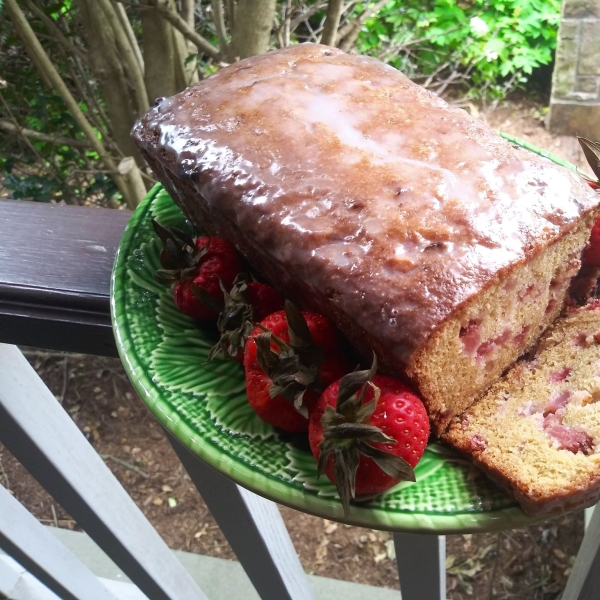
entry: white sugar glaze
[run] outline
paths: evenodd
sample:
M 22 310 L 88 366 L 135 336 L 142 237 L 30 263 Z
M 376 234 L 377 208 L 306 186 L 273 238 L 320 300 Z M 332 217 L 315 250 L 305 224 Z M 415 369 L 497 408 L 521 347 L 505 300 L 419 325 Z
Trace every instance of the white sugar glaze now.
M 212 213 L 235 223 L 266 258 L 279 263 L 285 276 L 298 277 L 317 293 L 334 290 L 332 298 L 350 318 L 378 335 L 403 362 L 449 314 L 507 268 L 531 256 L 569 230 L 599 199 L 581 182 L 559 166 L 510 145 L 479 122 L 416 85 L 395 70 L 371 59 L 350 56 L 323 46 L 302 45 L 236 63 L 172 98 L 158 102 L 133 133 L 150 154 L 161 155 L 178 177 L 195 187 Z M 158 142 L 150 146 L 143 140 L 148 131 L 157 132 Z

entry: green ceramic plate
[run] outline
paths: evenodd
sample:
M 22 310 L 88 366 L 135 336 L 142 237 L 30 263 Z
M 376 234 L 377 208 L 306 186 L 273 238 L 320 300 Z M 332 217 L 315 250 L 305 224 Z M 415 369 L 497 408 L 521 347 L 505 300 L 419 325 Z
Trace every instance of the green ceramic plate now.
M 192 320 L 176 310 L 169 290 L 154 281 L 153 272 L 158 266 L 160 243 L 152 230 L 151 219 L 156 218 L 161 224 L 186 228 L 187 224 L 181 212 L 161 186 L 157 184 L 134 213 L 125 232 L 116 258 L 111 287 L 111 309 L 117 345 L 124 365 L 140 396 L 163 426 L 202 460 L 246 488 L 282 504 L 329 519 L 343 521 L 343 511 L 334 487 L 323 477 L 318 480 L 315 460 L 301 441 L 282 438 L 268 425 L 259 420 L 247 402 L 243 371 L 238 363 L 216 360 L 206 365 L 208 351 L 216 340 L 210 330 L 202 329 Z M 417 483 L 402 483 L 376 499 L 352 506 L 347 522 L 375 529 L 437 533 L 476 532 L 522 527 L 533 523 L 511 499 L 457 455 L 436 444 L 430 444 L 416 469 Z

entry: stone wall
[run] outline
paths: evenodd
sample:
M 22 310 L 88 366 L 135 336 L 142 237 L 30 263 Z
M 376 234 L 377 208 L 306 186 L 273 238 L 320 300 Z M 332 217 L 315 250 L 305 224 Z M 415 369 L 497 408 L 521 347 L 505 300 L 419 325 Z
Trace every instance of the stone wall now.
M 559 30 L 548 124 L 551 132 L 562 135 L 577 135 L 600 140 L 600 0 L 563 0 L 561 24 Z

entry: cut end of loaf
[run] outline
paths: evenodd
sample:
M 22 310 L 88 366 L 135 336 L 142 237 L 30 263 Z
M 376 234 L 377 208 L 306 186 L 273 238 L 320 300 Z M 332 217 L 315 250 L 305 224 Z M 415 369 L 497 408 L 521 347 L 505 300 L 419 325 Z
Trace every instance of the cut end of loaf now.
M 558 320 L 542 339 L 534 358 L 517 364 L 470 409 L 453 420 L 443 439 L 475 460 L 490 477 L 518 499 L 525 512 L 533 515 L 552 514 L 586 507 L 596 503 L 600 497 L 600 303 L 596 302 L 577 310 L 571 310 L 567 316 Z
M 511 365 L 521 356 L 532 348 L 540 336 L 561 312 L 571 280 L 580 268 L 580 256 L 588 238 L 596 214 L 592 214 L 583 220 L 580 225 L 528 262 L 518 266 L 470 302 L 443 325 L 414 357 L 408 368 L 408 373 L 422 393 L 431 418 L 433 431 L 440 435 L 454 417 L 462 413 Z

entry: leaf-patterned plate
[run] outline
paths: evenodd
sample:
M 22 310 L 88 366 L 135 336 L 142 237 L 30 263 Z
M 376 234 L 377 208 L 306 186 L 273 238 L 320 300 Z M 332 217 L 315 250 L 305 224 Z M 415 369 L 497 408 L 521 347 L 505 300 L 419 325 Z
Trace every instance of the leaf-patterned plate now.
M 209 350 L 216 340 L 214 332 L 199 325 L 176 309 L 169 289 L 154 282 L 153 272 L 158 266 L 160 243 L 152 230 L 151 219 L 156 218 L 161 224 L 186 228 L 186 219 L 162 187 L 157 184 L 133 214 L 118 250 L 111 284 L 111 309 L 117 345 L 126 370 L 142 399 L 162 425 L 198 457 L 242 486 L 282 504 L 332 520 L 344 521 L 342 508 L 333 485 L 324 477 L 318 478 L 315 463 L 305 440 L 281 437 L 268 425 L 259 420 L 248 404 L 242 367 L 238 363 L 218 360 L 205 364 Z M 520 527 L 534 523 L 514 502 L 463 459 L 444 447 L 432 443 L 415 469 L 417 483 L 402 483 L 380 496 L 367 502 L 353 504 L 347 522 L 374 529 L 436 533 L 477 532 Z

